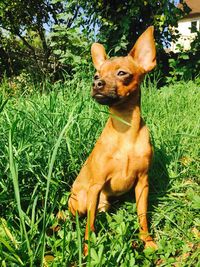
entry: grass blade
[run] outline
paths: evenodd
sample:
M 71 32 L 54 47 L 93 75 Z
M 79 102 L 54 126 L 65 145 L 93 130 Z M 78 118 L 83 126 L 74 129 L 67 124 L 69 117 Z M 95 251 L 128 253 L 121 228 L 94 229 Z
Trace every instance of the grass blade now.
M 73 118 L 72 116 L 73 114 L 73 110 L 69 118 L 68 122 L 64 127 L 60 134 L 53 150 L 53 151 L 50 162 L 49 167 L 47 178 L 46 192 L 45 197 L 44 207 L 43 218 L 42 236 L 42 245 L 41 262 L 41 266 L 43 266 L 44 253 L 45 249 L 45 232 L 46 226 L 48 221 L 47 220 L 46 211 L 47 213 L 47 203 L 49 192 L 51 180 L 52 172 L 53 172 L 53 168 L 56 158 L 57 153 L 62 139 L 67 129 L 71 123 Z
M 79 266 L 82 266 L 82 245 L 81 234 L 79 221 L 79 217 L 77 211 L 76 212 L 76 228 L 77 230 L 78 244 L 79 260 Z
M 33 266 L 32 257 L 32 252 L 30 247 L 30 243 L 28 237 L 27 231 L 26 230 L 24 213 L 21 207 L 20 195 L 18 179 L 18 173 L 17 166 L 16 166 L 13 154 L 12 139 L 12 133 L 14 129 L 13 127 L 12 127 L 9 132 L 9 163 L 11 175 L 13 183 L 14 190 L 16 202 L 17 202 L 17 207 L 19 215 L 20 221 L 21 236 L 23 239 L 23 235 L 25 237 L 28 253 L 30 261 L 30 266 Z

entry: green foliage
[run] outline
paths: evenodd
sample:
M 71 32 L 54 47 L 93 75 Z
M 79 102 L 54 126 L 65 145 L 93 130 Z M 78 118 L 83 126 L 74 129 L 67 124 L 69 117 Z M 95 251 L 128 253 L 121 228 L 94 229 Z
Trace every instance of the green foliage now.
M 53 52 L 56 56 L 61 64 L 62 68 L 69 73 L 73 70 L 73 71 L 77 71 L 81 67 L 85 66 L 87 69 L 88 65 L 88 61 L 90 61 L 90 48 L 89 41 L 90 40 L 86 39 L 85 35 L 81 33 L 80 29 L 78 27 L 74 27 L 69 29 L 65 27 L 64 23 L 63 25 L 57 25 L 54 27 L 54 31 L 51 35 L 51 39 L 52 41 L 50 45 L 53 50 Z
M 150 174 L 150 182 L 149 215 L 151 223 L 151 231 L 159 246 L 159 251 L 143 250 L 143 246 L 138 237 L 138 225 L 135 202 L 132 193 L 114 201 L 110 212 L 98 214 L 96 224 L 97 234 L 91 234 L 90 243 L 90 257 L 84 258 L 82 254 L 82 245 L 86 220 L 71 217 L 67 209 L 67 202 L 70 192 L 70 187 L 85 160 L 89 154 L 107 119 L 107 109 L 95 103 L 90 97 L 90 81 L 79 73 L 75 75 L 73 79 L 68 79 L 63 83 L 58 82 L 54 84 L 48 93 L 42 94 L 43 89 L 40 84 L 31 94 L 11 96 L 6 92 L 8 88 L 5 79 L 0 89 L 0 140 L 0 243 L 0 266 L 40 266 L 41 262 L 49 266 L 69 266 L 73 265 L 100 266 L 168 266 L 176 265 L 185 266 L 198 266 L 200 221 L 199 216 L 199 126 L 199 118 L 197 110 L 199 106 L 200 93 L 197 86 L 194 82 L 180 83 L 157 90 L 155 84 L 150 84 L 147 77 L 142 89 L 142 110 L 143 116 L 150 129 L 154 151 L 154 160 Z M 136 243 L 136 248 L 132 249 L 131 242 Z M 60 219 L 61 210 L 64 221 Z
M 167 1 L 163 0 L 159 1 L 142 1 L 138 0 L 124 1 L 116 0 L 118 1 L 104 1 L 99 0 L 95 1 L 87 2 L 86 9 L 90 12 L 87 14 L 93 14 L 93 23 L 99 25 L 99 33 L 97 37 L 111 50 L 111 54 L 116 54 L 117 51 L 120 54 L 127 53 L 141 33 L 150 25 L 155 25 L 155 36 L 157 44 L 158 52 L 162 52 L 163 44 L 167 44 L 168 42 L 177 38 L 177 34 L 170 31 L 170 27 L 177 26 L 177 21 L 190 10 L 184 2 L 182 10 L 178 8 L 173 1 Z
M 200 63 L 200 34 L 198 31 L 195 38 L 191 44 L 190 50 L 186 51 L 179 45 L 179 48 L 180 52 L 176 54 L 173 54 L 171 58 L 169 58 L 169 69 L 170 67 L 169 75 L 167 78 L 167 82 L 169 83 L 173 82 L 173 83 L 178 81 L 181 80 L 187 80 L 194 79 L 198 77 L 199 77 Z
M 28 1 L 18 1 L 2 0 L 0 6 L 0 34 L 3 38 L 4 42 L 0 41 L 1 47 L 0 51 L 1 59 L 5 62 L 7 74 L 18 74 L 20 69 L 21 70 L 27 69 L 33 76 L 44 77 L 53 70 L 54 59 L 51 52 L 48 41 L 46 28 L 51 28 L 53 24 L 59 23 L 56 16 L 62 9 L 62 5 L 59 3 L 53 3 L 50 1 L 41 0 L 35 1 L 30 0 Z M 11 42 L 11 46 L 9 47 L 9 42 Z M 15 62 L 17 58 L 17 67 Z
M 158 0 L 150 1 L 141 1 L 137 0 L 125 1 L 106 1 L 98 0 L 94 1 L 72 0 L 68 1 L 58 0 L 37 0 L 19 1 L 3 0 L 0 4 L 0 80 L 5 73 L 8 77 L 20 75 L 23 72 L 31 75 L 33 80 L 37 81 L 45 81 L 48 77 L 52 82 L 63 78 L 63 74 L 73 75 L 83 69 L 90 67 L 90 58 L 89 54 L 91 43 L 98 40 L 105 45 L 110 55 L 122 55 L 127 53 L 141 33 L 150 25 L 155 25 L 155 36 L 157 44 L 158 60 L 163 80 L 166 72 L 162 68 L 165 64 L 162 59 L 164 54 L 163 46 L 167 44 L 172 40 L 176 40 L 178 36 L 176 31 L 171 32 L 170 30 L 173 26 L 177 27 L 177 21 L 190 11 L 185 2 L 182 9 L 178 8 L 173 1 Z M 172 75 L 173 75 L 176 63 L 171 61 Z M 190 73 L 186 67 L 179 72 Z M 195 64 L 191 64 L 190 70 L 194 67 Z M 177 79 L 181 75 L 177 73 Z M 177 64 L 179 70 L 179 61 Z

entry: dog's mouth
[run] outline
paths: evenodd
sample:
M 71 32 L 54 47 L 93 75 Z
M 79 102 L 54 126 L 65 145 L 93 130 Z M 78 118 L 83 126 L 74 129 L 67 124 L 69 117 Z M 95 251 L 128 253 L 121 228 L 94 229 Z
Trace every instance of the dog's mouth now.
M 115 95 L 114 97 L 112 94 L 112 96 L 101 94 L 103 93 L 97 93 L 92 96 L 99 104 L 111 106 L 112 105 L 119 101 L 119 97 Z

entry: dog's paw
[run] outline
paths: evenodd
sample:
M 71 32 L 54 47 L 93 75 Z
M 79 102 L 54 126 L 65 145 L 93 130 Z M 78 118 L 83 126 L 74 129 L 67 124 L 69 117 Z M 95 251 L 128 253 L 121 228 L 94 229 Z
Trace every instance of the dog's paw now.
M 88 244 L 85 243 L 84 246 L 83 250 L 84 256 L 88 256 Z
M 146 241 L 145 244 L 145 249 L 152 248 L 153 250 L 157 250 L 158 248 L 157 244 L 152 240 L 148 240 L 150 241 Z

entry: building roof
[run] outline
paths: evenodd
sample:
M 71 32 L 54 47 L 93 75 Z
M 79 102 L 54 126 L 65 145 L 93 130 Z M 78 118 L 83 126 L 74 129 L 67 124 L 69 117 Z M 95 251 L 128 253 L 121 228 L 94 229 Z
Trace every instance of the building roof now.
M 200 0 L 184 0 L 184 2 L 188 5 L 191 10 L 189 14 L 184 17 L 185 18 L 192 18 L 199 17 L 200 15 Z M 181 8 L 182 6 L 183 5 L 179 3 L 178 7 Z

